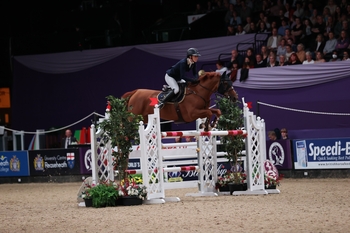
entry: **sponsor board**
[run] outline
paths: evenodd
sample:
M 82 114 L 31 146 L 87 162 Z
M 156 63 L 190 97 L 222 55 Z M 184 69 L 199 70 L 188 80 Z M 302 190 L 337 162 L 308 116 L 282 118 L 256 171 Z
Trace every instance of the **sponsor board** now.
M 267 141 L 266 144 L 266 159 L 268 159 L 276 168 L 280 170 L 287 169 L 292 169 L 292 160 L 291 145 L 291 141 L 287 139 L 288 140 L 283 140 Z
M 78 149 L 70 148 L 66 149 L 59 149 L 37 150 L 32 150 L 28 151 L 29 159 L 30 174 L 33 176 L 44 175 L 67 175 L 80 174 L 80 168 L 79 153 Z
M 294 169 L 343 169 L 350 168 L 350 138 L 335 138 L 333 139 L 313 139 L 297 140 L 293 140 L 294 158 Z
M 0 152 L 0 177 L 15 176 L 29 176 L 29 170 L 28 155 L 27 151 L 8 151 L 4 152 Z

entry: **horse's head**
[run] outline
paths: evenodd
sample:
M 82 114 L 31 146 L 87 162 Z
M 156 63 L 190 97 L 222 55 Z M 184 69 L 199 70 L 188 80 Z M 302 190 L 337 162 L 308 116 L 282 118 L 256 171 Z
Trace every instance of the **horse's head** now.
M 234 102 L 238 99 L 238 95 L 237 94 L 234 90 L 232 86 L 232 82 L 226 73 L 226 72 L 221 75 L 217 72 L 208 72 L 200 71 L 199 74 L 200 76 L 196 84 L 198 84 L 204 88 L 212 93 L 217 92 L 222 95 L 223 95 L 228 98 L 232 101 Z
M 232 82 L 226 73 L 225 71 L 221 76 L 220 81 L 217 92 L 222 95 L 223 95 L 228 98 L 232 101 L 235 102 L 238 98 L 238 96 L 235 90 L 233 89 Z

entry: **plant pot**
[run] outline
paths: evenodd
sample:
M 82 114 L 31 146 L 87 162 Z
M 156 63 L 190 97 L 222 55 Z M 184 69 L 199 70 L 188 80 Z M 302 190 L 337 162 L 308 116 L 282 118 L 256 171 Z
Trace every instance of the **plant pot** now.
M 229 191 L 229 187 L 230 186 L 227 185 L 219 187 L 219 191 L 222 192 L 228 192 Z
M 85 205 L 85 207 L 92 207 L 92 199 L 84 199 Z
M 247 190 L 247 183 L 243 183 L 242 186 L 242 190 L 245 191 Z
M 243 185 L 241 184 L 237 184 L 231 183 L 227 186 L 229 186 L 229 189 L 231 196 L 233 192 L 236 191 L 243 191 Z
M 272 185 L 266 188 L 265 186 L 265 189 L 276 189 L 276 185 Z
M 143 200 L 137 197 L 133 196 L 125 196 L 121 198 L 122 200 L 123 207 L 124 206 L 140 205 L 142 205 L 143 201 Z
M 118 197 L 115 201 L 115 206 L 122 206 L 123 204 L 123 199 L 120 197 Z

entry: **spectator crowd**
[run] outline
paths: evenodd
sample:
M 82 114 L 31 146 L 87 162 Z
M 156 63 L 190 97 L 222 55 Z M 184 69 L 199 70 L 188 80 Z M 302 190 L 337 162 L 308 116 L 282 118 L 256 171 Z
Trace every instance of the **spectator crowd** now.
M 250 48 L 243 55 L 234 49 L 232 52 L 231 61 L 225 65 L 229 70 L 240 68 L 256 68 L 318 63 L 321 62 L 331 62 L 345 60 L 349 60 L 349 41 L 350 29 L 349 25 L 350 15 L 350 6 L 347 0 L 330 0 L 326 1 L 318 0 L 317 1 L 307 0 L 301 1 L 295 0 L 209 0 L 206 7 L 196 4 L 196 13 L 204 13 L 213 10 L 226 10 L 226 14 L 224 19 L 224 23 L 227 30 L 227 36 L 238 36 L 253 33 L 268 33 L 267 43 L 256 51 Z M 222 64 L 219 60 L 217 64 L 219 70 L 223 70 Z

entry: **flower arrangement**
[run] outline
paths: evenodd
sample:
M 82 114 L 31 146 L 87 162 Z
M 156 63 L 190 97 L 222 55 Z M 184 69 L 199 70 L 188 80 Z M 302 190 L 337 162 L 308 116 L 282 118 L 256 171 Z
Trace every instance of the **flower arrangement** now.
M 119 196 L 124 196 L 122 197 L 129 196 L 137 197 L 143 200 L 147 197 L 147 187 L 136 183 L 135 180 L 125 179 L 123 180 L 122 180 L 120 185 L 119 188 Z
M 90 199 L 92 199 L 92 206 L 97 208 L 102 207 L 111 206 L 115 206 L 116 199 L 119 197 L 118 187 L 120 187 L 115 183 L 110 181 L 102 182 L 102 180 L 99 184 L 86 190 L 84 195 Z
M 221 187 L 228 186 L 229 183 L 240 184 L 242 184 L 246 183 L 246 177 L 247 177 L 245 173 L 243 172 L 236 172 L 228 171 L 226 174 L 221 177 L 219 177 L 216 183 L 216 189 L 217 189 Z
M 268 176 L 266 173 L 264 176 L 264 180 L 265 188 L 269 188 L 276 187 L 280 185 L 280 182 L 283 177 L 283 176 L 281 173 L 278 178 L 272 177 L 273 176 Z

